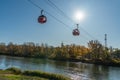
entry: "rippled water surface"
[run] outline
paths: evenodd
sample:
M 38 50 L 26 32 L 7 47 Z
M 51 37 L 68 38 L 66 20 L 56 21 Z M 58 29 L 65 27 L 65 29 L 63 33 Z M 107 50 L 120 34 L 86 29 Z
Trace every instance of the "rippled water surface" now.
M 15 67 L 19 68 L 23 70 L 38 70 L 54 73 L 62 74 L 68 76 L 72 77 L 71 78 L 71 79 L 76 80 L 119 80 L 120 78 L 120 67 L 113 67 L 101 66 L 90 64 L 83 63 L 79 62 L 69 62 L 57 61 L 45 59 L 41 59 L 29 58 L 16 57 L 4 56 L 0 56 L 0 69 L 5 69 L 9 67 Z

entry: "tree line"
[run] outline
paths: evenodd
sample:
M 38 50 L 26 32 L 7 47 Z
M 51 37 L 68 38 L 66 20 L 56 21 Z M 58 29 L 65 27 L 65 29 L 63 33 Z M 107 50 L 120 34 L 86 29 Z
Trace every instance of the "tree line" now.
M 110 63 L 115 63 L 119 64 L 120 62 L 120 49 L 116 49 L 111 47 L 110 48 L 106 47 L 103 45 L 97 40 L 92 40 L 88 42 L 88 46 L 87 47 L 80 45 L 70 44 L 72 45 L 64 45 L 64 43 L 61 43 L 61 46 L 56 47 L 50 46 L 49 46 L 46 44 L 36 44 L 32 42 L 27 42 L 20 45 L 16 44 L 14 44 L 11 42 L 6 45 L 5 43 L 0 43 L 0 54 L 3 55 L 17 56 L 22 57 L 30 57 L 41 58 L 45 58 L 61 60 L 70 60 L 81 61 L 96 63 L 100 63 L 102 62 L 103 64 Z

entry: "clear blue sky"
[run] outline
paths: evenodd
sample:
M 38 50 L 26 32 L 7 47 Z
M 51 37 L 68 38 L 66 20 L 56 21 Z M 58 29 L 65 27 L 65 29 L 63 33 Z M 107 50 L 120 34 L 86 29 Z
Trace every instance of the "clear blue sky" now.
M 59 12 L 55 9 L 48 5 L 48 0 L 30 0 L 32 1 L 40 7 L 54 16 L 61 21 L 70 26 L 64 26 L 66 25 L 62 24 L 53 18 L 49 15 L 45 13 L 45 16 L 46 14 L 48 20 L 47 23 L 43 24 L 38 24 L 37 19 L 40 14 L 40 9 L 36 7 L 26 0 L 0 0 L 0 42 L 4 42 L 7 43 L 11 42 L 19 44 L 26 42 L 42 43 L 46 43 L 49 45 L 58 46 L 62 41 L 66 44 L 70 44 L 74 43 L 77 44 L 86 45 L 88 41 L 94 39 L 92 40 L 97 39 L 103 44 L 104 44 L 104 34 L 106 33 L 108 36 L 108 46 L 111 46 L 120 48 L 120 0 L 49 0 L 51 1 L 55 4 L 68 16 L 72 19 L 74 20 L 74 13 L 78 10 L 82 11 L 84 12 L 86 17 L 83 21 L 79 22 L 80 27 L 79 28 L 80 32 L 80 36 L 76 37 L 72 35 L 72 29 L 74 29 L 76 25 L 75 26 L 76 23 L 59 14 Z

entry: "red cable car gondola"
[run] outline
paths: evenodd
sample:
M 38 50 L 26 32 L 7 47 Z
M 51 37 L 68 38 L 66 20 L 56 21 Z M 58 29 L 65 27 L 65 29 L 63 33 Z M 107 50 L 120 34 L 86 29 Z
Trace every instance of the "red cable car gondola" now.
M 47 19 L 47 17 L 42 14 L 43 12 L 43 10 L 41 10 L 41 14 L 38 18 L 38 22 L 42 24 L 45 23 L 46 23 Z
M 79 36 L 80 33 L 78 29 L 74 29 L 73 32 L 74 37 L 75 36 Z
M 72 34 L 75 36 L 79 36 L 80 35 L 80 31 L 78 29 L 78 25 L 77 23 L 77 28 L 73 30 Z

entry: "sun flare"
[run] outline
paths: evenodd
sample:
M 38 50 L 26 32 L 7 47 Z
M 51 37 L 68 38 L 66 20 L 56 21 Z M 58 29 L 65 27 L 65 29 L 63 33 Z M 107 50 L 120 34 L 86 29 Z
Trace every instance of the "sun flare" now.
M 84 19 L 85 17 L 85 13 L 81 11 L 77 11 L 76 13 L 75 11 L 75 19 L 78 21 L 80 21 Z

